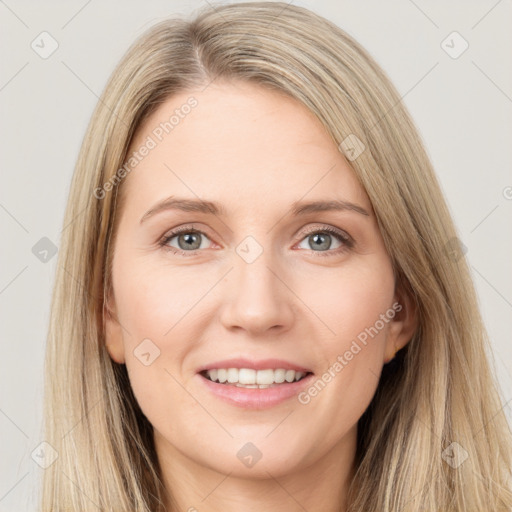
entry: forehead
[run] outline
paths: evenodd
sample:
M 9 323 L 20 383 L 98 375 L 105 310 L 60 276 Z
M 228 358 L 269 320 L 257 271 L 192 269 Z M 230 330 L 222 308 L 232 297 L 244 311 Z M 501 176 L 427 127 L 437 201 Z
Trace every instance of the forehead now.
M 198 90 L 185 91 L 168 98 L 139 128 L 130 147 L 128 157 L 144 146 L 151 147 L 129 173 L 126 193 L 146 202 L 176 193 L 180 195 L 214 198 L 226 204 L 234 201 L 259 208 L 266 205 L 260 200 L 293 202 L 302 198 L 311 199 L 341 197 L 360 202 L 369 208 L 369 201 L 355 174 L 332 139 L 318 119 L 300 102 L 281 93 L 247 82 L 213 82 L 204 91 Z

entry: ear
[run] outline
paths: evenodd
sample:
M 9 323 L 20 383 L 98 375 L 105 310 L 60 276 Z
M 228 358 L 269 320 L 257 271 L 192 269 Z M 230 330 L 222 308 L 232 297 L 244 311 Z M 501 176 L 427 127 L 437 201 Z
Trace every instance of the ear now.
M 412 292 L 400 284 L 397 283 L 392 310 L 396 313 L 390 322 L 386 342 L 386 346 L 384 363 L 387 363 L 393 359 L 397 351 L 403 348 L 412 338 L 418 326 L 417 307 Z
M 117 319 L 117 315 L 114 309 L 110 305 L 112 297 L 110 295 L 104 306 L 103 315 L 104 319 L 105 339 L 106 347 L 112 359 L 119 364 L 124 364 L 125 360 L 123 338 L 121 325 Z

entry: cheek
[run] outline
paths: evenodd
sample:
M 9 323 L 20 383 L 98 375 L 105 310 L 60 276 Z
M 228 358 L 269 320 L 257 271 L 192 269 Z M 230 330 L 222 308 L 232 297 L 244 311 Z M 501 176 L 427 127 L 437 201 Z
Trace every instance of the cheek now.
M 120 259 L 115 262 L 114 287 L 118 317 L 123 329 L 123 340 L 126 365 L 134 393 L 144 413 L 155 422 L 169 417 L 170 412 L 165 410 L 164 403 L 177 407 L 184 405 L 178 402 L 186 398 L 180 390 L 176 380 L 182 382 L 182 376 L 174 372 L 180 368 L 188 353 L 194 349 L 194 343 L 190 341 L 199 338 L 192 330 L 187 314 L 193 313 L 194 306 L 210 285 L 202 283 L 186 272 L 177 272 L 159 264 L 150 264 L 142 258 Z
M 363 339 L 369 330 L 375 335 L 371 338 L 377 342 L 372 345 L 379 345 L 379 340 L 385 337 L 387 323 L 382 324 L 381 315 L 385 315 L 392 305 L 395 285 L 392 268 L 388 260 L 383 257 L 377 257 L 370 261 L 360 263 L 330 274 L 322 288 L 318 280 L 314 280 L 309 290 L 304 290 L 304 297 L 314 297 L 315 304 L 311 307 L 330 329 L 326 339 L 326 345 L 325 352 L 331 359 L 339 353 L 349 348 L 353 340 Z M 376 324 L 379 335 L 375 334 L 374 328 Z
M 383 259 L 371 265 L 359 266 L 338 274 L 329 282 L 328 293 L 320 297 L 316 291 L 317 310 L 321 318 L 334 334 L 330 332 L 317 347 L 317 352 L 322 354 L 323 368 L 311 387 L 298 400 L 307 407 L 311 407 L 328 423 L 339 425 L 328 435 L 336 436 L 342 430 L 357 421 L 369 404 L 377 388 L 389 325 L 394 316 L 393 302 L 394 288 L 394 279 L 392 269 L 388 261 Z
M 193 275 L 192 271 L 182 270 L 167 267 L 160 262 L 150 262 L 135 258 L 130 261 L 120 261 L 117 268 L 118 273 L 114 278 L 114 285 L 116 292 L 116 302 L 120 320 L 125 324 L 127 329 L 133 336 L 129 337 L 131 345 L 140 343 L 142 337 L 158 340 L 158 344 L 167 343 L 173 339 L 173 331 L 178 325 L 191 311 L 208 288 L 208 282 L 203 282 Z

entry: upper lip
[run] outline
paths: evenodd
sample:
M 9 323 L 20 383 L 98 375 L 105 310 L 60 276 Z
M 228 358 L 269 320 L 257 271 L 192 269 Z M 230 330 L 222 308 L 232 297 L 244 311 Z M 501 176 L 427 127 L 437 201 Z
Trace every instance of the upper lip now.
M 198 369 L 197 373 L 213 369 L 244 368 L 257 370 L 272 369 L 278 369 L 293 370 L 307 373 L 312 371 L 305 367 L 288 361 L 277 359 L 268 359 L 258 360 L 242 358 L 238 358 L 234 359 L 229 359 L 212 362 L 203 366 Z

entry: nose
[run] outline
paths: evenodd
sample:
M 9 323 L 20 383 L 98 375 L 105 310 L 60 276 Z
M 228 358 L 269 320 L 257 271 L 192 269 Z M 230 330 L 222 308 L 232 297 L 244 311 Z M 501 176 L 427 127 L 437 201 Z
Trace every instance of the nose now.
M 293 303 L 296 297 L 287 282 L 286 273 L 276 261 L 270 257 L 270 251 L 265 251 L 254 261 L 249 263 L 235 253 L 234 258 L 234 268 L 225 278 L 223 293 L 224 299 L 221 314 L 221 322 L 227 330 L 242 329 L 253 336 L 279 332 L 288 330 L 293 325 L 294 315 Z

